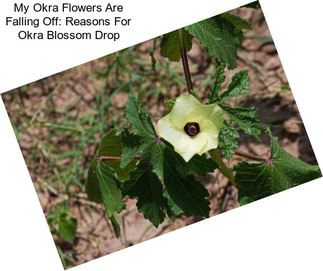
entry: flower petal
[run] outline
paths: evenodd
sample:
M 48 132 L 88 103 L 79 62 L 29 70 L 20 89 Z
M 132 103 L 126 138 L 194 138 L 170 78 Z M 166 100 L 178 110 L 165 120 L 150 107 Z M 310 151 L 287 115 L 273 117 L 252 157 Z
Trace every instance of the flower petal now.
M 188 117 L 192 114 L 189 113 L 195 109 L 195 108 L 200 106 L 202 105 L 193 95 L 189 94 L 182 94 L 181 96 L 177 98 L 172 109 L 170 113 L 170 120 L 173 124 L 173 125 L 179 129 L 183 129 L 183 128 L 188 121 Z
M 200 124 L 200 126 L 203 120 L 207 119 L 213 122 L 216 127 L 217 127 L 219 131 L 221 126 L 222 126 L 223 120 L 223 111 L 218 105 L 214 104 L 209 104 L 211 105 L 203 105 L 196 107 L 191 111 L 190 112 L 188 118 L 187 117 L 188 122 L 196 122 Z
M 175 151 L 177 151 L 183 158 L 187 163 L 195 154 L 197 154 L 201 155 L 205 152 L 208 145 L 208 139 L 206 135 L 204 134 L 199 134 L 195 137 L 188 137 L 190 138 L 190 142 L 189 146 L 186 150 L 185 152 L 180 152 L 175 146 Z
M 170 114 L 167 114 L 166 116 L 159 120 L 158 125 L 157 123 L 157 128 L 159 135 L 170 143 L 174 146 L 181 152 L 185 152 L 190 144 L 190 140 L 189 136 L 185 134 L 184 130 L 180 131 L 175 128 L 170 120 Z

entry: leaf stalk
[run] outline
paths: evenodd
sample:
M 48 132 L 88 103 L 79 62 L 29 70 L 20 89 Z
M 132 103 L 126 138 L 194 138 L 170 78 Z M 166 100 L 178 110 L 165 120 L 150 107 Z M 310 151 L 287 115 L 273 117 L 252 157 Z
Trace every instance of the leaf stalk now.
M 213 158 L 218 165 L 219 166 L 218 168 L 221 173 L 229 179 L 234 186 L 236 186 L 235 177 L 235 173 L 233 170 L 229 168 L 225 165 L 219 152 L 217 149 L 212 149 L 214 150 L 209 151 L 210 156 Z

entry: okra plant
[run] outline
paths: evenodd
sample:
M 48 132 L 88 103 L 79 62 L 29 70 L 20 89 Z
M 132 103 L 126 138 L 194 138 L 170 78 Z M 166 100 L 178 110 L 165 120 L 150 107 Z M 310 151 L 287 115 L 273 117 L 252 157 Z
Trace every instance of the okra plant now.
M 130 126 L 122 131 L 111 130 L 103 135 L 96 154 L 89 169 L 86 189 L 89 199 L 104 205 L 107 215 L 113 226 L 116 236 L 120 235 L 120 214 L 125 207 L 124 198 L 129 197 L 137 200 L 138 211 L 156 227 L 168 217 L 172 219 L 180 215 L 208 217 L 210 210 L 207 188 L 193 176 L 208 174 L 218 169 L 237 188 L 239 201 L 242 205 L 273 194 L 321 176 L 320 167 L 310 165 L 292 156 L 280 147 L 277 138 L 272 135 L 270 129 L 257 118 L 257 109 L 253 107 L 230 107 L 227 100 L 249 94 L 251 85 L 247 70 L 237 71 L 227 88 L 223 89 L 227 69 L 237 68 L 237 51 L 245 29 L 251 29 L 251 24 L 245 20 L 230 13 L 224 13 L 167 34 L 160 38 L 160 54 L 170 61 L 182 61 L 187 85 L 187 93 L 178 94 L 178 98 L 166 102 L 169 112 L 157 122 L 156 129 L 153 124 L 151 116 L 144 109 L 135 94 L 130 94 L 125 110 L 125 116 Z M 201 101 L 198 95 L 194 90 L 186 54 L 192 47 L 192 42 L 194 38 L 205 48 L 209 56 L 214 57 L 218 65 L 215 75 L 215 81 L 205 100 Z M 222 159 L 231 160 L 238 146 L 238 139 L 241 133 L 249 134 L 259 140 L 263 131 L 270 138 L 271 156 L 258 162 L 240 162 L 229 168 Z M 156 62 L 154 55 L 157 43 L 156 38 L 150 54 L 152 59 L 152 68 L 155 69 Z M 255 8 L 256 2 L 249 6 Z

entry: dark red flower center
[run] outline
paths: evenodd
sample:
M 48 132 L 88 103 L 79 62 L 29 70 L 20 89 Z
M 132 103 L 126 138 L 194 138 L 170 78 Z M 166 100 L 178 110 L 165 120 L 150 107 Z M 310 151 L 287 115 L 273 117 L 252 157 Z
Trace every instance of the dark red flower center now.
M 184 128 L 185 132 L 190 136 L 192 137 L 196 135 L 200 132 L 200 128 L 198 123 L 194 122 L 190 122 L 188 123 L 184 126 Z

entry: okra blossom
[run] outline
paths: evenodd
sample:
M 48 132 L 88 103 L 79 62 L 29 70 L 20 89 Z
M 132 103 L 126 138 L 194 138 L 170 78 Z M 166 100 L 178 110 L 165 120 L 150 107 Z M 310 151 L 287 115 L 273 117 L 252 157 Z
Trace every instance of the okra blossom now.
M 223 110 L 218 106 L 216 104 L 204 105 L 196 98 L 190 94 L 183 94 L 176 99 L 171 112 L 158 121 L 157 128 L 159 135 L 174 146 L 174 150 L 181 155 L 187 163 L 195 154 L 203 155 L 202 154 L 210 150 L 218 147 L 218 137 L 223 121 Z

